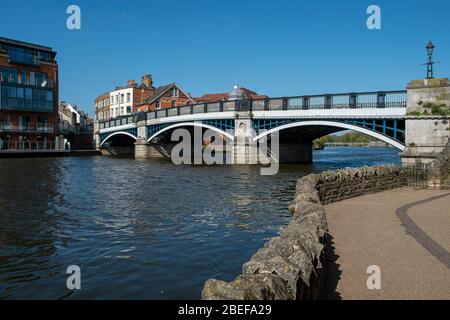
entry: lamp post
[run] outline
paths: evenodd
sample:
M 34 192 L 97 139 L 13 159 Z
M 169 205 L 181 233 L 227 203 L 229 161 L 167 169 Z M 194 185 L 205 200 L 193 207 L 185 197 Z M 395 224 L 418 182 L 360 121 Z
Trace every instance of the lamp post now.
M 432 54 L 435 47 L 432 42 L 433 41 L 429 41 L 426 47 L 428 56 L 428 62 L 426 63 L 427 67 L 427 79 L 433 79 L 433 66 L 435 62 L 433 62 Z

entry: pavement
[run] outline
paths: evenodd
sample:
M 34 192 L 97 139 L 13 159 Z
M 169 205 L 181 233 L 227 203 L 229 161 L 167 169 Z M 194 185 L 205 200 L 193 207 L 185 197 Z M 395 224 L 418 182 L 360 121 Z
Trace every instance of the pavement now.
M 329 275 L 328 299 L 360 300 L 393 299 L 415 299 L 422 300 L 429 299 L 450 300 L 450 192 L 435 190 L 415 190 L 403 188 L 350 199 L 325 206 L 331 242 L 335 249 L 328 253 Z M 378 266 L 380 271 L 380 289 L 368 290 L 367 281 L 370 276 L 373 284 L 373 276 L 367 272 L 368 266 Z

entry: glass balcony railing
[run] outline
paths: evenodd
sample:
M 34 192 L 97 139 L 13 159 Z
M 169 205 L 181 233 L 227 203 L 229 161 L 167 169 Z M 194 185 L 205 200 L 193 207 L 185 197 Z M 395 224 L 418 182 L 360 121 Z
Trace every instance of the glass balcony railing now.
M 12 63 L 16 63 L 30 65 L 40 65 L 40 61 L 36 56 L 28 54 L 11 51 L 9 53 L 9 62 Z
M 29 151 L 52 150 L 56 149 L 55 148 L 55 142 L 51 141 L 14 141 L 0 140 L 0 152 L 5 151 L 3 152 L 14 151 L 21 151 L 25 150 Z
M 54 133 L 54 128 L 53 124 L 49 123 L 27 123 L 17 124 L 7 123 L 4 123 L 0 124 L 0 132 L 6 132 L 29 133 Z

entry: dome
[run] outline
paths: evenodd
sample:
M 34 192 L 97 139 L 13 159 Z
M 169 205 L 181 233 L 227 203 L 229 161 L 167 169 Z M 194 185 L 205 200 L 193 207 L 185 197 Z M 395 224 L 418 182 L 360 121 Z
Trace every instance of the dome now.
M 231 92 L 229 93 L 228 98 L 230 100 L 235 100 L 244 99 L 244 96 L 241 89 L 240 89 L 239 85 L 234 85 L 234 86 Z

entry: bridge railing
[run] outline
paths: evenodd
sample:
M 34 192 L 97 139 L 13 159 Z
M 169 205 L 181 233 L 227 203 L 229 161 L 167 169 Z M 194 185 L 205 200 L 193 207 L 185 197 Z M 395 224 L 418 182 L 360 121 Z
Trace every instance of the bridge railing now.
M 121 117 L 100 122 L 100 128 L 103 129 L 134 123 L 140 120 L 147 120 L 194 114 L 225 112 L 244 112 L 267 111 L 300 110 L 342 109 L 392 108 L 406 108 L 407 95 L 407 91 L 385 91 L 381 92 L 371 92 L 355 93 L 333 94 L 273 98 L 250 100 L 221 101 L 202 103 L 174 108 L 157 110 L 153 112 L 141 113 L 136 113 L 130 116 Z

